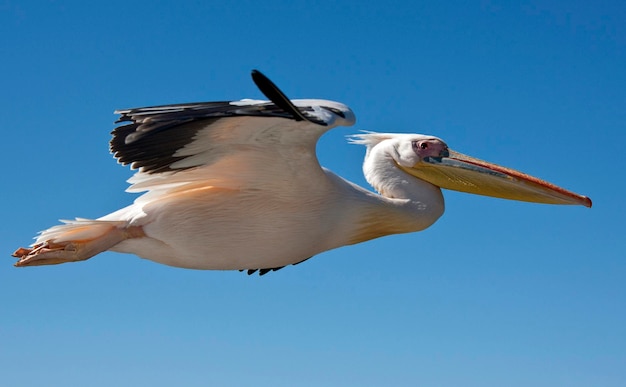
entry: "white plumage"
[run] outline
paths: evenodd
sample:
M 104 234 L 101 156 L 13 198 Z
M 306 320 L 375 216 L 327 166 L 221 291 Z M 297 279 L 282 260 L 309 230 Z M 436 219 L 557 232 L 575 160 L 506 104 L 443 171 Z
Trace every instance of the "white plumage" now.
M 118 111 L 122 125 L 113 132 L 111 150 L 121 164 L 129 164 L 139 171 L 129 180 L 131 192 L 147 191 L 131 205 L 96 220 L 77 219 L 41 232 L 32 248 L 20 248 L 13 255 L 19 258 L 16 266 L 32 266 L 84 260 L 106 250 L 129 253 L 167 265 L 196 269 L 245 270 L 251 273 L 260 268 L 260 273 L 297 263 L 323 251 L 391 234 L 418 231 L 431 226 L 444 212 L 444 202 L 440 187 L 493 196 L 548 203 L 592 205 L 589 199 L 518 172 L 453 152 L 438 138 L 424 135 L 364 133 L 352 137 L 351 142 L 367 146 L 364 170 L 367 180 L 380 194 L 371 193 L 319 166 L 315 151 L 317 140 L 328 130 L 340 125 L 354 125 L 354 113 L 344 104 L 323 100 L 289 100 L 268 78 L 253 70 L 253 80 L 271 101 L 249 100 L 172 105 Z

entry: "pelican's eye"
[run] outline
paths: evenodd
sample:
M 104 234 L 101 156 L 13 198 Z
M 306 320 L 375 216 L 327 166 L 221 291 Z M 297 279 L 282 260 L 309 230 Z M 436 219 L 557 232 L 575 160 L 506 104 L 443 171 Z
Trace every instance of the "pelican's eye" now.
M 424 150 L 428 148 L 428 142 L 426 141 L 413 141 L 412 144 L 414 151 Z
M 413 150 L 420 158 L 429 157 L 448 157 L 449 155 L 447 145 L 440 140 L 436 139 L 424 139 L 420 140 L 412 141 L 412 146 Z

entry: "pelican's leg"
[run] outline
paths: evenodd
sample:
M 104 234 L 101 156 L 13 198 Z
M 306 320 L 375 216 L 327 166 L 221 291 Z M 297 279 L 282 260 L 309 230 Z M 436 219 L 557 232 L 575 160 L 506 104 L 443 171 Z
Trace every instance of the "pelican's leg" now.
M 83 226 L 82 228 L 91 226 L 95 230 L 89 230 L 88 234 L 94 234 L 87 237 L 85 237 L 84 229 L 76 236 L 81 238 L 71 238 L 72 234 L 76 233 L 76 229 L 69 228 L 67 235 L 62 234 L 58 237 L 38 243 L 29 248 L 19 248 L 12 255 L 18 259 L 14 266 L 20 267 L 58 264 L 86 260 L 97 254 L 107 250 L 126 239 L 146 236 L 140 226 L 124 227 L 120 227 L 116 225 L 106 225 L 100 223 L 96 224 Z

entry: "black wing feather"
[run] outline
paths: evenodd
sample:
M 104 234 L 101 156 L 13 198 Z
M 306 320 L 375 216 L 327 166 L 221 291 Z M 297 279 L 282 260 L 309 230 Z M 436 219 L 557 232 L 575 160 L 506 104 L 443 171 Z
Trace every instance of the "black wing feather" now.
M 200 120 L 159 126 L 144 135 L 136 136 L 140 124 L 134 123 L 121 126 L 113 130 L 113 138 L 110 143 L 111 150 L 122 165 L 131 164 L 132 168 L 137 169 L 142 168 L 143 172 L 155 173 L 171 171 L 171 164 L 186 157 L 174 156 L 176 151 L 192 141 L 198 131 L 216 121 L 218 119 L 202 119 Z M 176 135 L 172 136 L 169 129 L 176 127 Z M 133 137 L 139 137 L 137 140 L 127 141 Z
M 277 271 L 285 267 L 286 266 L 281 266 L 279 267 L 272 268 L 254 269 L 249 269 L 245 270 L 243 269 L 239 270 L 241 272 L 246 271 L 247 275 L 251 275 L 258 271 L 260 277 L 272 271 Z M 310 257 L 298 262 L 297 262 L 291 265 L 297 265 L 306 261 L 313 257 Z
M 257 70 L 253 70 L 251 75 L 253 80 L 261 92 L 276 105 L 285 111 L 290 113 L 296 121 L 300 121 L 304 120 L 320 124 L 320 122 L 311 119 L 303 114 L 273 82 L 263 74 Z M 321 124 L 325 125 L 327 124 L 323 123 Z

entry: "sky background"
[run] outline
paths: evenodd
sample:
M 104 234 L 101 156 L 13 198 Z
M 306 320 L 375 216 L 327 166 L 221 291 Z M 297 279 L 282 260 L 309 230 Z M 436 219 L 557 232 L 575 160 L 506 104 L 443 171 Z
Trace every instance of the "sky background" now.
M 173 386 L 626 386 L 626 268 L 624 143 L 626 139 L 626 7 L 621 1 L 424 2 L 187 1 L 22 1 L 0 0 L 0 93 L 2 100 L 0 156 L 3 162 L 0 285 L 0 384 L 10 386 Z M 134 196 L 124 192 L 131 171 L 116 164 L 107 149 L 116 109 L 172 103 L 263 97 L 249 78 L 253 67 L 263 71 L 292 98 L 322 98 L 345 102 L 357 115 L 356 127 L 335 129 L 323 137 L 317 150 L 323 165 L 365 187 L 361 169 L 364 147 L 346 144 L 345 136 L 361 130 L 426 133 L 442 137 L 453 149 L 532 174 L 593 198 L 594 208 L 538 205 L 446 192 L 446 215 L 425 232 L 389 237 L 321 254 L 305 263 L 260 277 L 234 272 L 193 271 L 168 267 L 128 255 L 105 253 L 83 263 L 16 269 L 10 255 L 17 247 L 29 244 L 36 232 L 73 216 L 95 218 L 132 203 Z

